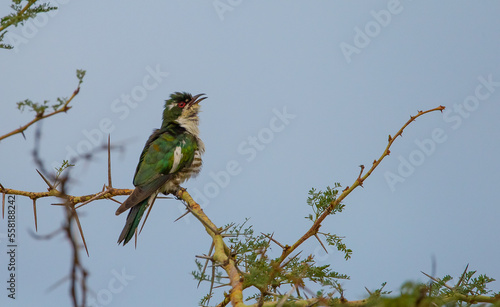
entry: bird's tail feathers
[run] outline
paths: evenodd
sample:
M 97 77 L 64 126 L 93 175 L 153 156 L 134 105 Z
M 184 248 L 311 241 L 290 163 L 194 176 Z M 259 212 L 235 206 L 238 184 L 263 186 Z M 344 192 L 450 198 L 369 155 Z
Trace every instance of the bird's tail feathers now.
M 131 239 L 133 237 L 142 217 L 145 211 L 149 205 L 149 198 L 147 198 L 142 201 L 136 205 L 131 208 L 127 217 L 125 226 L 122 231 L 118 240 L 118 244 L 121 244 L 123 241 L 123 245 L 126 245 Z

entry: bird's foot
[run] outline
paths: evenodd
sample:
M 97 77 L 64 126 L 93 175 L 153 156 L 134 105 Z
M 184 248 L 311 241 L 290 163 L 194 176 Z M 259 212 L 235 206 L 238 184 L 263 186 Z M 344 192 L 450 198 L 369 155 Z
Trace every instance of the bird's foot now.
M 180 192 L 184 192 L 187 190 L 184 188 L 179 186 L 177 190 L 176 190 L 174 195 L 178 198 L 176 199 L 180 199 L 180 197 L 178 197 L 178 196 Z

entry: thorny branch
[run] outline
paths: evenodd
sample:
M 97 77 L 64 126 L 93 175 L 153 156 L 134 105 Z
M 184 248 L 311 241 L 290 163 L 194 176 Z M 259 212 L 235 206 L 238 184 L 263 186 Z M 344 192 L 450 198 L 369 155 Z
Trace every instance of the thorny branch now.
M 230 250 L 223 240 L 223 237 L 219 229 L 205 214 L 200 206 L 196 203 L 185 189 L 179 189 L 176 194 L 177 197 L 185 201 L 190 211 L 205 227 L 206 232 L 212 237 L 214 248 L 214 252 L 212 257 L 216 264 L 221 266 L 225 270 L 228 275 L 231 287 L 231 292 L 229 296 L 232 305 L 236 307 L 240 306 L 244 306 L 243 301 L 243 285 L 241 277 L 236 265 L 235 260 L 231 255 Z
M 50 180 L 44 177 L 43 165 L 39 165 L 43 172 L 38 172 L 48 187 L 47 192 L 30 192 L 4 188 L 0 184 L 0 191 L 4 198 L 6 194 L 12 194 L 26 196 L 33 200 L 35 209 L 35 203 L 37 199 L 45 197 L 58 197 L 64 199 L 63 205 L 66 211 L 66 222 L 60 230 L 64 232 L 70 241 L 73 254 L 72 266 L 70 275 L 71 285 L 70 291 L 74 306 L 85 306 L 85 301 L 87 288 L 86 283 L 87 272 L 81 263 L 79 255 L 80 246 L 72 230 L 71 224 L 76 221 L 85 247 L 85 241 L 76 210 L 77 208 L 99 199 L 112 199 L 113 196 L 128 195 L 133 191 L 129 189 L 116 189 L 111 186 L 110 142 L 108 137 L 108 174 L 107 183 L 100 192 L 88 195 L 78 196 L 67 195 L 64 190 L 69 175 L 67 174 L 61 178 L 57 177 Z M 285 303 L 286 297 L 282 297 L 274 301 L 260 301 L 256 304 L 246 306 L 243 302 L 243 290 L 249 286 L 244 284 L 246 274 L 239 270 L 235 257 L 224 241 L 226 229 L 219 228 L 208 218 L 201 208 L 192 198 L 186 190 L 181 188 L 177 191 L 176 196 L 185 202 L 189 212 L 193 214 L 201 223 L 212 240 L 212 245 L 208 254 L 205 258 L 213 262 L 212 269 L 212 276 L 215 266 L 219 266 L 226 272 L 231 290 L 217 306 L 223 307 L 231 303 L 234 307 L 255 306 L 281 306 Z M 443 106 L 426 111 L 419 111 L 417 115 L 412 117 L 393 137 L 389 136 L 388 144 L 380 158 L 374 161 L 370 169 L 363 176 L 364 166 L 362 166 L 359 174 L 352 186 L 346 188 L 329 206 L 319 217 L 308 231 L 296 242 L 291 246 L 281 244 L 270 236 L 265 235 L 269 240 L 275 243 L 283 249 L 282 254 L 274 264 L 275 269 L 295 258 L 298 254 L 293 257 L 288 256 L 309 238 L 314 236 L 319 240 L 317 235 L 322 222 L 341 202 L 347 196 L 357 187 L 362 185 L 367 178 L 390 152 L 390 148 L 397 137 L 402 135 L 404 129 L 417 118 L 429 112 L 445 110 Z M 324 298 L 316 297 L 298 300 L 291 302 L 287 301 L 285 306 L 319 306 L 329 304 Z M 342 297 L 342 305 L 349 306 L 361 306 L 366 304 L 367 300 L 347 301 Z M 464 297 L 459 298 L 465 301 L 471 300 L 478 301 L 494 301 L 494 298 L 477 296 L 470 298 Z M 300 284 L 295 284 L 292 289 L 296 289 Z M 77 292 L 82 293 L 79 301 Z M 36 154 L 35 149 L 35 160 L 40 161 Z M 275 272 L 271 271 L 271 277 Z M 286 293 L 290 295 L 293 291 Z
M 116 189 L 111 187 L 111 164 L 108 160 L 108 186 L 104 185 L 103 190 L 100 192 L 88 195 L 78 196 L 74 196 L 66 194 L 66 186 L 69 181 L 70 175 L 68 170 L 62 175 L 59 173 L 55 176 L 48 173 L 45 169 L 43 161 L 39 156 L 39 149 L 41 137 L 41 131 L 38 126 L 35 136 L 35 147 L 33 151 L 33 156 L 35 163 L 40 170 L 36 170 L 42 179 L 48 187 L 46 192 L 31 192 L 6 188 L 0 184 L 0 192 L 2 195 L 2 215 L 4 214 L 5 202 L 5 194 L 26 196 L 33 200 L 33 206 L 35 221 L 35 229 L 37 229 L 36 202 L 38 199 L 46 197 L 56 197 L 62 199 L 64 203 L 54 204 L 63 206 L 65 210 L 65 222 L 60 228 L 51 234 L 45 236 L 33 235 L 40 239 L 50 239 L 56 234 L 61 233 L 65 234 L 71 246 L 72 256 L 70 275 L 62 280 L 70 279 L 70 295 L 74 307 L 86 306 L 87 290 L 87 285 L 86 281 L 88 273 L 82 264 L 80 256 L 81 245 L 78 239 L 73 226 L 76 223 L 82 242 L 88 256 L 89 255 L 82 227 L 76 209 L 93 201 L 101 199 L 108 199 L 115 200 L 111 197 L 119 195 L 129 195 L 134 190 L 128 189 Z M 108 154 L 108 159 L 112 159 L 110 153 L 111 147 L 110 140 L 108 136 L 107 152 Z M 92 153 L 84 158 L 89 159 L 92 157 Z
M 277 263 L 280 264 L 299 246 L 308 239 L 316 234 L 321 226 L 322 221 L 341 203 L 343 199 L 359 186 L 362 186 L 363 182 L 368 178 L 386 156 L 390 155 L 390 149 L 395 140 L 399 136 L 401 136 L 405 128 L 419 117 L 425 114 L 436 111 L 442 111 L 446 108 L 443 105 L 426 111 L 418 111 L 417 115 L 411 117 L 399 130 L 393 137 L 389 136 L 387 145 L 381 156 L 376 160 L 374 160 L 371 167 L 363 177 L 362 174 L 365 166 L 360 166 L 361 170 L 358 177 L 351 186 L 343 190 L 342 194 L 337 197 L 313 224 L 308 231 L 291 246 L 286 246 L 283 251 Z
M 114 200 L 112 197 L 116 196 L 129 195 L 132 193 L 133 189 L 119 189 L 111 187 L 111 164 L 108 160 L 108 186 L 104 185 L 102 191 L 92 194 L 77 196 L 69 195 L 64 192 L 62 183 L 64 184 L 69 178 L 68 174 L 62 177 L 52 176 L 52 182 L 42 174 L 46 173 L 42 162 L 38 157 L 38 151 L 36 148 L 34 151 L 35 160 L 37 164 L 42 171 L 36 170 L 48 187 L 47 191 L 39 192 L 24 191 L 15 189 L 5 188 L 0 183 L 0 192 L 2 195 L 2 216 L 4 216 L 5 206 L 5 194 L 25 196 L 33 200 L 33 205 L 35 221 L 35 228 L 37 224 L 36 213 L 36 201 L 41 198 L 52 197 L 62 198 L 66 201 L 62 204 L 52 204 L 55 205 L 65 205 L 70 204 L 75 210 L 95 200 L 109 199 Z M 109 137 L 107 149 L 108 153 L 108 159 L 110 159 L 110 151 L 111 147 Z M 36 136 L 35 141 L 40 139 L 39 135 Z
M 41 136 L 41 129 L 37 127 L 35 138 L 35 147 L 33 151 L 34 160 L 37 166 L 42 171 L 36 170 L 48 186 L 48 192 L 53 193 L 59 198 L 63 199 L 65 203 L 59 204 L 65 207 L 65 222 L 59 230 L 65 234 L 71 246 L 72 256 L 71 267 L 69 276 L 70 284 L 70 295 L 74 307 L 85 307 L 87 296 L 87 280 L 88 272 L 83 266 L 81 261 L 80 252 L 82 246 L 79 242 L 73 226 L 75 222 L 83 244 L 88 257 L 89 254 L 83 231 L 78 214 L 76 209 L 97 199 L 110 198 L 116 194 L 125 195 L 131 194 L 132 190 L 118 189 L 114 189 L 110 186 L 104 185 L 103 191 L 90 195 L 77 197 L 66 194 L 66 187 L 69 182 L 70 174 L 69 170 L 65 172 L 63 176 L 61 176 L 62 171 L 55 176 L 42 175 L 47 174 L 42 160 L 39 156 L 39 151 Z M 110 153 L 111 149 L 110 138 L 108 137 L 107 151 L 109 160 L 111 157 Z M 34 209 L 36 208 L 35 203 L 39 195 L 33 194 Z M 108 160 L 108 176 L 111 174 L 111 164 Z M 91 153 L 85 158 L 90 159 L 94 153 Z M 80 206 L 76 207 L 77 203 L 82 203 Z M 112 179 L 108 178 L 110 184 Z M 36 223 L 36 214 L 35 216 L 35 225 Z M 124 191 L 129 192 L 124 194 Z
M 47 114 L 43 112 L 37 112 L 34 119 L 22 126 L 10 132 L 0 136 L 0 141 L 16 134 L 20 133 L 24 135 L 24 131 L 37 122 L 44 119 L 55 115 L 60 113 L 67 112 L 72 107 L 68 105 L 79 92 L 82 81 L 83 76 L 79 77 L 79 82 L 77 88 L 73 92 L 72 96 L 68 99 L 67 99 L 65 103 L 60 106 L 54 111 Z M 83 71 L 83 75 L 85 74 Z
M 227 274 L 231 289 L 222 302 L 216 306 L 221 307 L 227 306 L 230 302 L 234 307 L 245 307 L 276 306 L 284 301 L 283 300 L 264 302 L 261 304 L 245 305 L 243 302 L 243 291 L 247 286 L 244 285 L 244 276 L 238 268 L 236 261 L 229 248 L 223 240 L 224 235 L 223 232 L 228 229 L 222 229 L 216 226 L 203 211 L 199 204 L 195 202 L 186 190 L 181 188 L 177 191 L 176 196 L 185 202 L 188 209 L 205 227 L 206 232 L 212 237 L 213 244 L 207 257 L 202 257 L 214 262 L 213 266 L 220 266 Z M 311 299 L 299 300 L 290 305 L 287 301 L 287 306 L 312 306 L 322 302 L 322 298 L 313 298 Z M 345 306 L 362 306 L 366 300 L 359 300 L 357 301 L 345 301 Z M 214 250 L 212 255 L 212 247 Z
M 216 264 L 222 267 L 227 274 L 229 278 L 231 286 L 231 291 L 218 306 L 225 306 L 229 303 L 236 307 L 247 306 L 243 303 L 244 277 L 238 269 L 234 258 L 231 254 L 227 246 L 222 239 L 223 237 L 216 227 L 204 213 L 201 208 L 184 189 L 180 189 L 176 196 L 186 202 L 189 210 L 205 227 L 206 231 L 212 238 L 215 249 L 212 258 Z M 388 144 L 379 159 L 374 161 L 370 169 L 363 176 L 364 166 L 362 166 L 359 174 L 352 186 L 346 188 L 329 206 L 314 223 L 308 231 L 296 242 L 292 246 L 277 244 L 283 248 L 282 254 L 274 266 L 279 268 L 290 255 L 294 251 L 309 238 L 314 236 L 316 237 L 322 221 L 357 187 L 362 185 L 384 158 L 390 154 L 390 148 L 398 136 L 401 136 L 405 128 L 417 118 L 427 113 L 435 111 L 443 111 L 445 107 L 440 106 L 426 111 L 420 111 L 408 120 L 393 137 L 389 136 Z M 315 299 L 297 302 L 294 306 L 305 306 L 320 303 L 316 297 Z M 365 300 L 348 302 L 344 298 L 343 303 L 349 306 L 359 306 L 364 304 Z M 266 302 L 255 305 L 256 306 L 275 306 L 281 302 L 280 301 Z M 277 272 L 270 272 L 271 276 Z
M 15 25 L 17 21 L 22 20 L 25 18 L 24 16 L 26 12 L 30 9 L 31 6 L 35 4 L 37 0 L 28 0 L 25 6 L 21 9 L 15 15 L 16 18 L 10 18 L 10 20 L 0 25 L 0 32 L 3 31 L 12 25 Z

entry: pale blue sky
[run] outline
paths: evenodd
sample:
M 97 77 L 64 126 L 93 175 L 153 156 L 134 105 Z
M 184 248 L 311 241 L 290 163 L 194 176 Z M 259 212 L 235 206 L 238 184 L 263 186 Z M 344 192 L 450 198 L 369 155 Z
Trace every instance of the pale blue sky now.
M 430 113 L 411 125 L 371 177 L 345 200 L 346 211 L 325 221 L 322 229 L 344 237 L 354 256 L 347 262 L 334 250 L 327 256 L 313 240 L 303 245 L 303 254 L 314 254 L 320 264 L 331 264 L 335 270 L 352 276 L 343 283 L 347 299 L 360 299 L 386 280 L 388 290 L 396 290 L 406 280 L 427 281 L 420 271 L 432 273 L 432 257 L 436 260 L 436 275 L 459 275 L 469 262 L 471 269 L 500 279 L 499 206 L 496 194 L 499 184 L 500 44 L 499 2 L 493 1 L 224 1 L 60 1 L 60 10 L 21 27 L 11 29 L 5 41 L 17 44 L 15 50 L 0 50 L 0 99 L 3 109 L 0 115 L 0 135 L 32 119 L 33 113 L 20 114 L 14 103 L 27 98 L 37 101 L 71 95 L 77 84 L 75 69 L 88 71 L 71 111 L 44 121 L 41 155 L 49 165 L 100 143 L 110 130 L 112 142 L 125 145 L 125 151 L 112 153 L 113 186 L 130 189 L 138 157 L 151 131 L 160 125 L 163 101 L 174 90 L 208 94 L 201 112 L 201 134 L 206 146 L 203 171 L 184 186 L 198 198 L 210 218 L 219 226 L 249 218 L 257 232 L 272 233 L 282 244 L 291 244 L 308 229 L 306 197 L 310 187 L 322 189 L 337 182 L 350 186 L 359 173 L 359 164 L 368 165 L 382 153 L 388 139 L 417 111 L 446 105 L 447 114 Z M 107 200 L 93 203 L 79 211 L 90 254 L 83 263 L 90 272 L 89 285 L 99 296 L 94 306 L 195 306 L 208 289 L 208 284 L 197 287 L 190 273 L 195 269 L 194 256 L 208 252 L 210 241 L 200 224 L 191 217 L 172 223 L 181 213 L 180 201 L 158 200 L 139 239 L 138 248 L 115 244 L 126 216 L 114 216 L 117 204 Z M 18 296 L 14 303 L 2 289 L 0 306 L 68 306 L 68 283 L 51 292 L 46 290 L 69 272 L 69 246 L 60 236 L 49 241 L 35 241 L 28 233 L 34 228 L 31 199 L 18 197 Z M 0 183 L 10 188 L 44 192 L 46 186 L 36 173 L 31 155 L 35 128 L 28 129 L 25 140 L 19 135 L 0 142 Z M 91 163 L 81 162 L 72 170 L 76 181 L 69 191 L 76 196 L 98 192 L 106 181 L 106 155 L 100 153 Z M 55 199 L 38 201 L 38 233 L 52 232 L 62 221 L 62 209 L 50 205 Z M 228 167 L 239 166 L 227 183 L 213 179 Z M 1 253 L 0 281 L 7 277 L 5 252 Z M 114 275 L 122 271 L 133 278 L 120 282 Z M 232 9 L 218 12 L 214 5 L 227 4 Z M 0 16 L 7 14 L 8 2 L 0 4 Z M 0 234 L 6 235 L 6 223 L 1 222 Z M 252 145 L 252 138 L 259 140 L 259 146 Z M 290 114 L 282 119 L 276 114 Z

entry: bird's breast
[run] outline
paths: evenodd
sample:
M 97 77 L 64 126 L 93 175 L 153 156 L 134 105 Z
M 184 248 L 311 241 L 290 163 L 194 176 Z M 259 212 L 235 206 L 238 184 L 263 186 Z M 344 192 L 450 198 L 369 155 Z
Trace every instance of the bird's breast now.
M 188 166 L 186 166 L 175 173 L 171 179 L 166 182 L 163 188 L 163 194 L 170 194 L 168 193 L 174 194 L 178 189 L 181 184 L 190 178 L 195 176 L 201 171 L 202 165 L 202 161 L 201 156 L 202 152 L 199 150 L 197 150 L 194 155 L 192 163 Z

